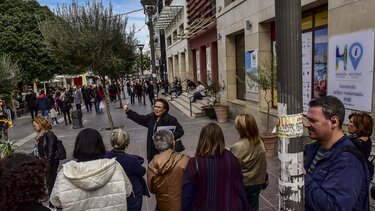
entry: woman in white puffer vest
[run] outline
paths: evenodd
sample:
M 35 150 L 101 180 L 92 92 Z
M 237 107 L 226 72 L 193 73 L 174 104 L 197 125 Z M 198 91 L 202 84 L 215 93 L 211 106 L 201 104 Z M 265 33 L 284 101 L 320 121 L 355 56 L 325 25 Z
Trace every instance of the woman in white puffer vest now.
M 74 149 L 73 156 L 76 159 L 64 164 L 58 175 L 51 195 L 50 200 L 55 207 L 61 208 L 65 211 L 89 210 L 92 211 L 127 211 L 127 198 L 132 192 L 132 186 L 126 174 L 120 164 L 114 159 L 104 159 L 105 147 L 101 136 L 99 132 L 90 128 L 88 128 L 81 131 L 77 136 Z

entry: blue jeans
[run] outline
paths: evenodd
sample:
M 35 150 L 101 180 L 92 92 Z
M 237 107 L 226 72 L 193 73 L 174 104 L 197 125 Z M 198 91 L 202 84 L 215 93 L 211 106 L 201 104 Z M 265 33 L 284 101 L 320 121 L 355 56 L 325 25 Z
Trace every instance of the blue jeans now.
M 258 211 L 259 209 L 259 197 L 262 186 L 262 184 L 258 185 L 245 186 L 245 189 L 248 201 L 250 205 L 252 211 Z
M 99 111 L 99 107 L 100 101 L 95 101 L 95 110 L 97 114 Z
M 41 115 L 45 117 L 47 120 L 49 115 L 49 110 L 46 110 L 42 109 L 44 110 L 40 110 Z

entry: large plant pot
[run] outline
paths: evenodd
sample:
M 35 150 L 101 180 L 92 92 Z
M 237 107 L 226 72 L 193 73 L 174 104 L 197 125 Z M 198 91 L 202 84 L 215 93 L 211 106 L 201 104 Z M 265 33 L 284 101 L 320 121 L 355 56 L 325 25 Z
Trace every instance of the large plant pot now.
M 275 156 L 277 153 L 278 148 L 277 147 L 278 142 L 278 138 L 277 134 L 273 133 L 260 133 L 260 136 L 264 144 L 266 152 L 266 156 Z
M 217 119 L 219 123 L 223 123 L 227 122 L 228 116 L 228 114 L 229 106 L 223 105 L 219 105 L 214 107 Z
M 214 108 L 215 107 L 209 106 L 202 106 L 202 108 L 207 116 L 211 119 L 216 119 L 216 114 Z

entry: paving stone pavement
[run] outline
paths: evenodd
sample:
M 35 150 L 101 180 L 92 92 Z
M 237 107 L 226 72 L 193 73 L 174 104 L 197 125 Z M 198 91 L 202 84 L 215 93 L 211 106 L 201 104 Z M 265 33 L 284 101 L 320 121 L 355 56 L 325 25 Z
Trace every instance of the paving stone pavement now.
M 127 153 L 136 154 L 146 158 L 146 143 L 147 129 L 126 118 L 126 115 L 123 110 L 119 108 L 119 101 L 110 104 L 111 114 L 115 127 L 121 128 L 129 132 L 131 140 L 129 147 Z M 206 124 L 213 121 L 206 117 L 202 117 L 193 119 L 188 118 L 171 105 L 169 113 L 176 117 L 184 129 L 185 133 L 182 139 L 186 149 L 184 153 L 194 157 L 195 150 L 198 140 L 201 128 Z M 267 157 L 267 168 L 270 178 L 270 183 L 266 190 L 262 190 L 260 198 L 260 210 L 278 210 L 279 197 L 278 190 L 278 162 L 277 157 Z M 25 114 L 14 121 L 15 126 L 9 132 L 10 139 L 20 145 L 16 151 L 30 153 L 34 145 L 33 139 L 34 133 L 31 123 L 31 118 L 29 114 Z M 87 113 L 85 108 L 82 108 L 83 114 L 83 122 L 84 128 L 91 128 L 99 130 L 103 137 L 107 150 L 111 149 L 109 138 L 110 134 L 109 130 L 103 129 L 108 127 L 108 119 L 106 113 L 97 114 L 93 111 Z M 81 129 L 72 129 L 70 125 L 66 126 L 61 115 L 59 121 L 59 125 L 55 126 L 53 130 L 58 137 L 63 141 L 68 154 L 67 159 L 62 162 L 62 164 L 72 159 L 72 153 L 74 146 L 75 138 Z M 218 123 L 223 130 L 227 148 L 240 139 L 235 128 L 233 120 L 230 120 L 226 123 Z M 148 114 L 154 110 L 148 101 L 146 105 L 140 104 L 130 105 L 130 109 L 142 114 Z M 155 210 L 155 198 L 153 195 L 149 198 L 144 197 L 142 210 L 147 211 Z M 129 100 L 125 99 L 124 103 Z M 146 163 L 143 165 L 146 167 Z

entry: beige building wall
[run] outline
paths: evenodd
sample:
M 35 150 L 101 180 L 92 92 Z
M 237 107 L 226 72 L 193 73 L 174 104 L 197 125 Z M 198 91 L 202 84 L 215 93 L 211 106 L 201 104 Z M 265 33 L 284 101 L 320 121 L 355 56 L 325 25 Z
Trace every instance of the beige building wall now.
M 190 57 L 188 53 L 189 52 L 187 39 L 179 39 L 181 38 L 174 39 L 173 32 L 177 30 L 178 37 L 183 34 L 187 25 L 186 1 L 184 1 L 183 6 L 181 13 L 177 15 L 175 19 L 165 30 L 165 38 L 167 44 L 167 38 L 170 37 L 172 38 L 172 44 L 166 47 L 166 51 L 168 79 L 171 83 L 175 77 L 181 78 L 182 82 L 183 81 L 188 78 L 191 73 L 189 68 L 190 64 L 189 59 Z M 183 24 L 183 30 L 179 27 Z M 168 68 L 172 66 L 174 68 Z M 172 62 L 172 64 L 168 63 Z
M 274 0 L 254 0 L 250 1 L 242 0 L 229 1 L 223 0 L 217 0 L 217 22 L 218 44 L 219 70 L 219 81 L 226 81 L 226 89 L 222 97 L 223 102 L 227 102 L 230 107 L 230 114 L 231 118 L 240 113 L 248 113 L 253 115 L 256 119 L 261 130 L 264 132 L 266 124 L 266 112 L 267 106 L 264 98 L 264 93 L 260 92 L 253 100 L 240 100 L 236 99 L 236 73 L 235 46 L 234 36 L 243 30 L 245 38 L 245 50 L 258 50 L 258 63 L 267 60 L 271 59 L 271 23 L 274 22 L 275 16 Z M 301 0 L 302 12 L 321 6 L 328 5 L 328 36 L 336 35 L 371 29 L 375 29 L 375 0 Z M 271 109 L 271 113 L 275 118 L 277 114 L 277 109 Z M 246 28 L 246 20 L 251 24 L 250 28 Z M 375 100 L 373 96 L 373 114 L 375 110 Z M 270 125 L 275 125 L 276 120 L 274 117 Z

